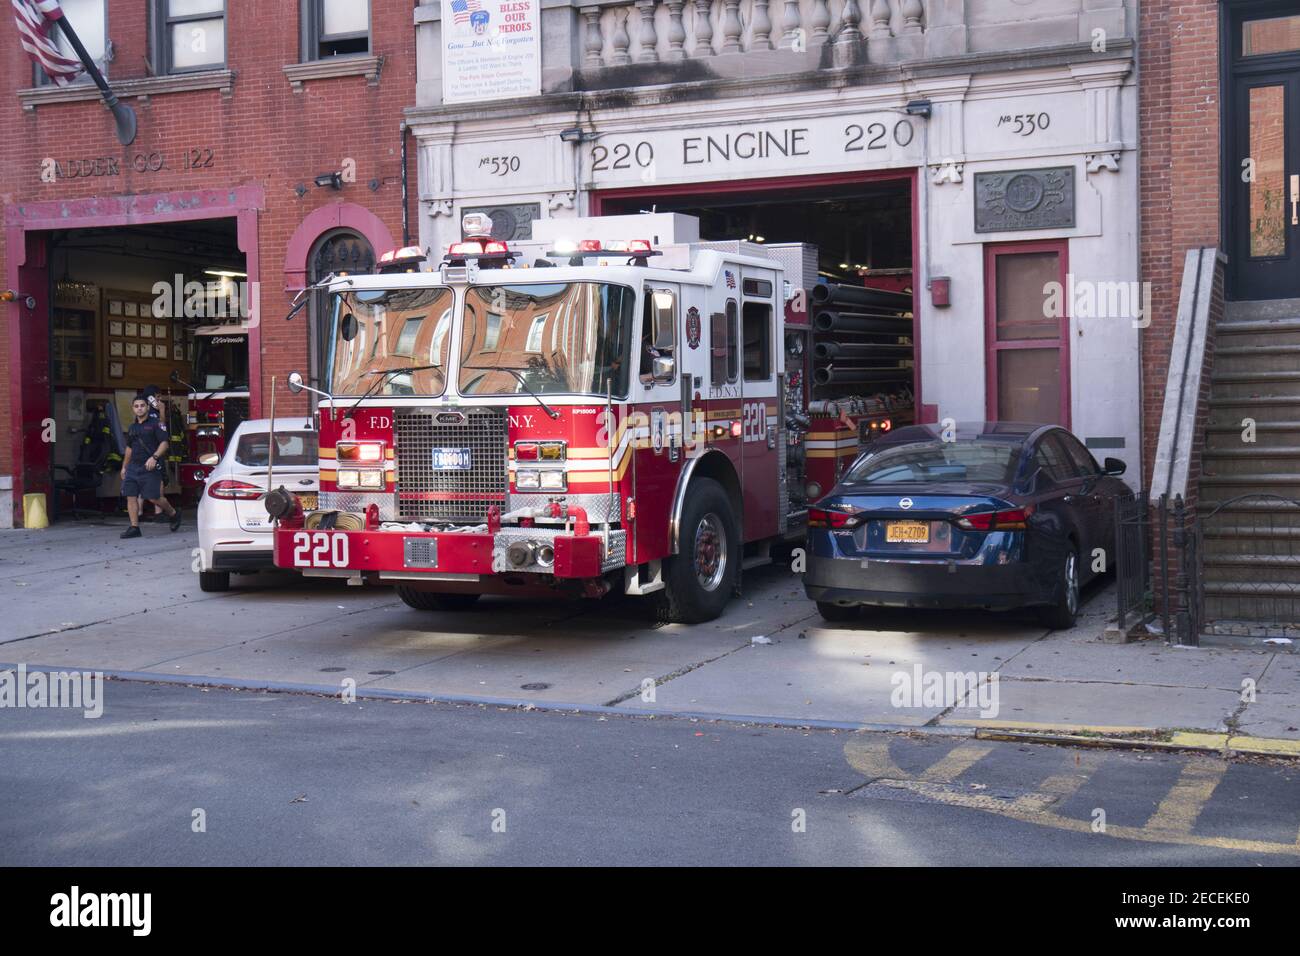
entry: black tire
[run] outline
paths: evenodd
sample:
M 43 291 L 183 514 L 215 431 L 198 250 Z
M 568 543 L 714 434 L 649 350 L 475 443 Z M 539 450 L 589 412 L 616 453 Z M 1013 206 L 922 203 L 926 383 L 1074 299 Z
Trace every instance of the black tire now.
M 667 615 L 671 622 L 691 624 L 707 622 L 719 617 L 731 597 L 740 565 L 740 532 L 730 499 L 720 484 L 712 479 L 702 478 L 693 482 L 688 490 L 680 526 L 679 554 L 668 560 L 665 572 Z
M 200 589 L 204 592 L 212 593 L 228 591 L 230 586 L 230 573 L 218 571 L 200 571 L 199 576 Z
M 859 616 L 860 607 L 856 605 L 847 606 L 818 601 L 817 606 L 818 612 L 825 621 L 834 623 L 855 621 Z
M 1073 628 L 1076 622 L 1080 604 L 1080 591 L 1079 558 L 1075 545 L 1071 541 L 1069 550 L 1060 560 L 1056 571 L 1055 596 L 1053 604 L 1038 608 L 1039 619 L 1043 625 L 1055 630 Z
M 411 608 L 424 611 L 461 611 L 470 609 L 479 599 L 479 594 L 429 592 L 398 585 L 395 589 L 400 599 Z

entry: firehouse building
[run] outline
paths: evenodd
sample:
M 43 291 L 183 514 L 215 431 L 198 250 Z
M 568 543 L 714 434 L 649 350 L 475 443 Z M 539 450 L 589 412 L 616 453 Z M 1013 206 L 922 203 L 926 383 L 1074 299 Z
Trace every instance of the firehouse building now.
M 85 77 L 69 86 L 54 86 L 24 54 L 9 21 L 0 48 L 5 133 L 0 139 L 4 232 L 0 252 L 0 288 L 14 300 L 0 306 L 0 378 L 7 400 L 0 403 L 0 526 L 22 518 L 23 495 L 42 493 L 55 513 L 117 505 L 114 435 L 128 418 L 131 395 L 151 383 L 171 393 L 175 448 L 172 494 L 203 476 L 196 463 L 203 450 L 216 450 L 240 419 L 268 412 L 271 379 L 297 369 L 316 379 L 321 369 L 318 308 L 284 321 L 296 292 L 329 272 L 370 271 L 376 256 L 398 246 L 414 225 L 406 213 L 408 136 L 401 113 L 415 99 L 414 36 L 409 7 L 342 0 L 301 0 L 269 6 L 205 0 L 64 0 L 63 9 L 119 96 L 139 116 L 136 142 L 122 148 L 96 89 Z M 305 411 L 305 400 L 280 389 L 279 412 Z
M 406 113 L 419 145 L 419 242 L 438 252 L 460 238 L 464 213 L 491 215 L 496 238 L 528 240 L 537 221 L 652 211 L 697 217 L 702 241 L 763 245 L 785 260 L 785 278 L 807 291 L 824 282 L 904 294 L 912 329 L 893 349 L 910 346 L 908 390 L 918 421 L 1047 421 L 1067 425 L 1101 457 L 1122 457 L 1134 477 L 1142 474 L 1139 337 L 1146 320 L 1138 256 L 1137 88 L 1134 64 L 1136 4 L 1120 0 L 792 0 L 780 5 L 761 0 L 532 3 L 492 1 L 473 16 L 437 2 L 417 6 L 417 106 Z M 845 369 L 834 372 L 853 392 L 871 393 L 875 379 Z

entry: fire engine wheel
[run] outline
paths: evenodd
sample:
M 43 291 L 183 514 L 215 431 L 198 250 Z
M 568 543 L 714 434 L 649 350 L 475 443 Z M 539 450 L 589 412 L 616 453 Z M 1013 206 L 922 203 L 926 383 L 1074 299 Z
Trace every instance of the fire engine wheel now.
M 404 603 L 413 609 L 427 611 L 460 611 L 469 609 L 476 603 L 481 595 L 461 593 L 440 593 L 423 591 L 399 585 L 395 589 L 398 596 Z
M 666 589 L 670 620 L 682 623 L 700 623 L 716 618 L 726 606 L 735 582 L 739 553 L 739 534 L 729 498 L 721 486 L 711 479 L 699 479 L 689 490 L 680 525 L 679 553 L 668 562 Z

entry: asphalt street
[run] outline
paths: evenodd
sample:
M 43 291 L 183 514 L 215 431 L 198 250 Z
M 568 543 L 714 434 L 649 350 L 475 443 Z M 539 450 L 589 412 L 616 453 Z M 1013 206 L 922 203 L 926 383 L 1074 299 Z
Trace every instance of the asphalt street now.
M 1295 865 L 1300 847 L 1300 767 L 1290 763 L 1068 748 L 943 737 L 834 732 L 658 717 L 602 716 L 466 705 L 339 700 L 313 696 L 111 681 L 99 720 L 68 709 L 11 709 L 0 713 L 0 865 L 439 864 L 518 864 Z

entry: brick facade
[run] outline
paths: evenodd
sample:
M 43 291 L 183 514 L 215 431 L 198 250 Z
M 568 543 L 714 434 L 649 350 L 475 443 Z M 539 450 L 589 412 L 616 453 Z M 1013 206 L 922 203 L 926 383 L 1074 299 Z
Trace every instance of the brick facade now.
M 260 280 L 261 387 L 308 362 L 306 322 L 280 320 L 304 274 L 306 252 L 321 233 L 342 224 L 360 228 L 376 241 L 400 241 L 402 235 L 401 120 L 415 96 L 414 34 L 411 4 L 372 3 L 371 52 L 377 72 L 304 79 L 296 88 L 284 68 L 301 63 L 298 4 L 261 0 L 226 5 L 226 87 L 135 94 L 163 80 L 150 80 L 149 11 L 147 0 L 108 0 L 108 32 L 115 50 L 108 77 L 139 117 L 138 141 L 126 149 L 116 143 L 111 119 L 98 99 L 73 102 L 38 102 L 34 109 L 23 108 L 35 98 L 18 93 L 32 87 L 32 65 L 21 50 L 11 23 L 0 26 L 0 81 L 4 88 L 0 150 L 0 199 L 5 208 L 5 244 L 0 247 L 0 288 L 13 288 L 20 281 L 12 243 L 23 238 L 18 211 L 38 203 L 69 217 L 62 228 L 77 228 L 77 215 L 123 209 L 123 197 L 149 197 L 135 209 L 184 211 L 203 189 L 214 203 L 229 195 L 260 195 L 259 209 L 240 225 L 243 243 L 246 222 L 255 229 L 255 249 L 248 249 L 250 280 Z M 16 349 L 20 322 L 47 321 L 11 303 L 0 307 L 6 347 L 0 348 L 0 388 L 11 398 L 25 387 L 38 393 L 49 369 L 14 367 L 26 360 Z M 341 169 L 346 158 L 355 160 L 356 180 L 338 191 L 313 185 L 316 175 Z M 20 442 L 0 441 L 0 475 L 22 474 Z M 0 435 L 33 425 L 14 420 L 12 401 L 0 402 Z M 61 164 L 63 175 L 52 183 L 41 182 L 41 165 L 48 156 Z M 212 149 L 211 165 L 185 169 L 187 151 Z M 280 412 L 302 411 L 303 398 L 281 397 Z M 115 197 L 104 209 L 86 200 Z M 163 168 L 150 172 L 151 156 L 162 158 Z M 414 169 L 410 169 L 411 195 L 416 196 Z M 260 389 L 253 385 L 255 414 Z
M 1213 0 L 1153 0 L 1140 6 L 1139 55 L 1141 187 L 1141 276 L 1152 288 L 1152 322 L 1142 333 L 1144 486 L 1149 484 L 1159 432 L 1185 252 L 1195 246 L 1220 246 L 1220 105 L 1219 4 Z

